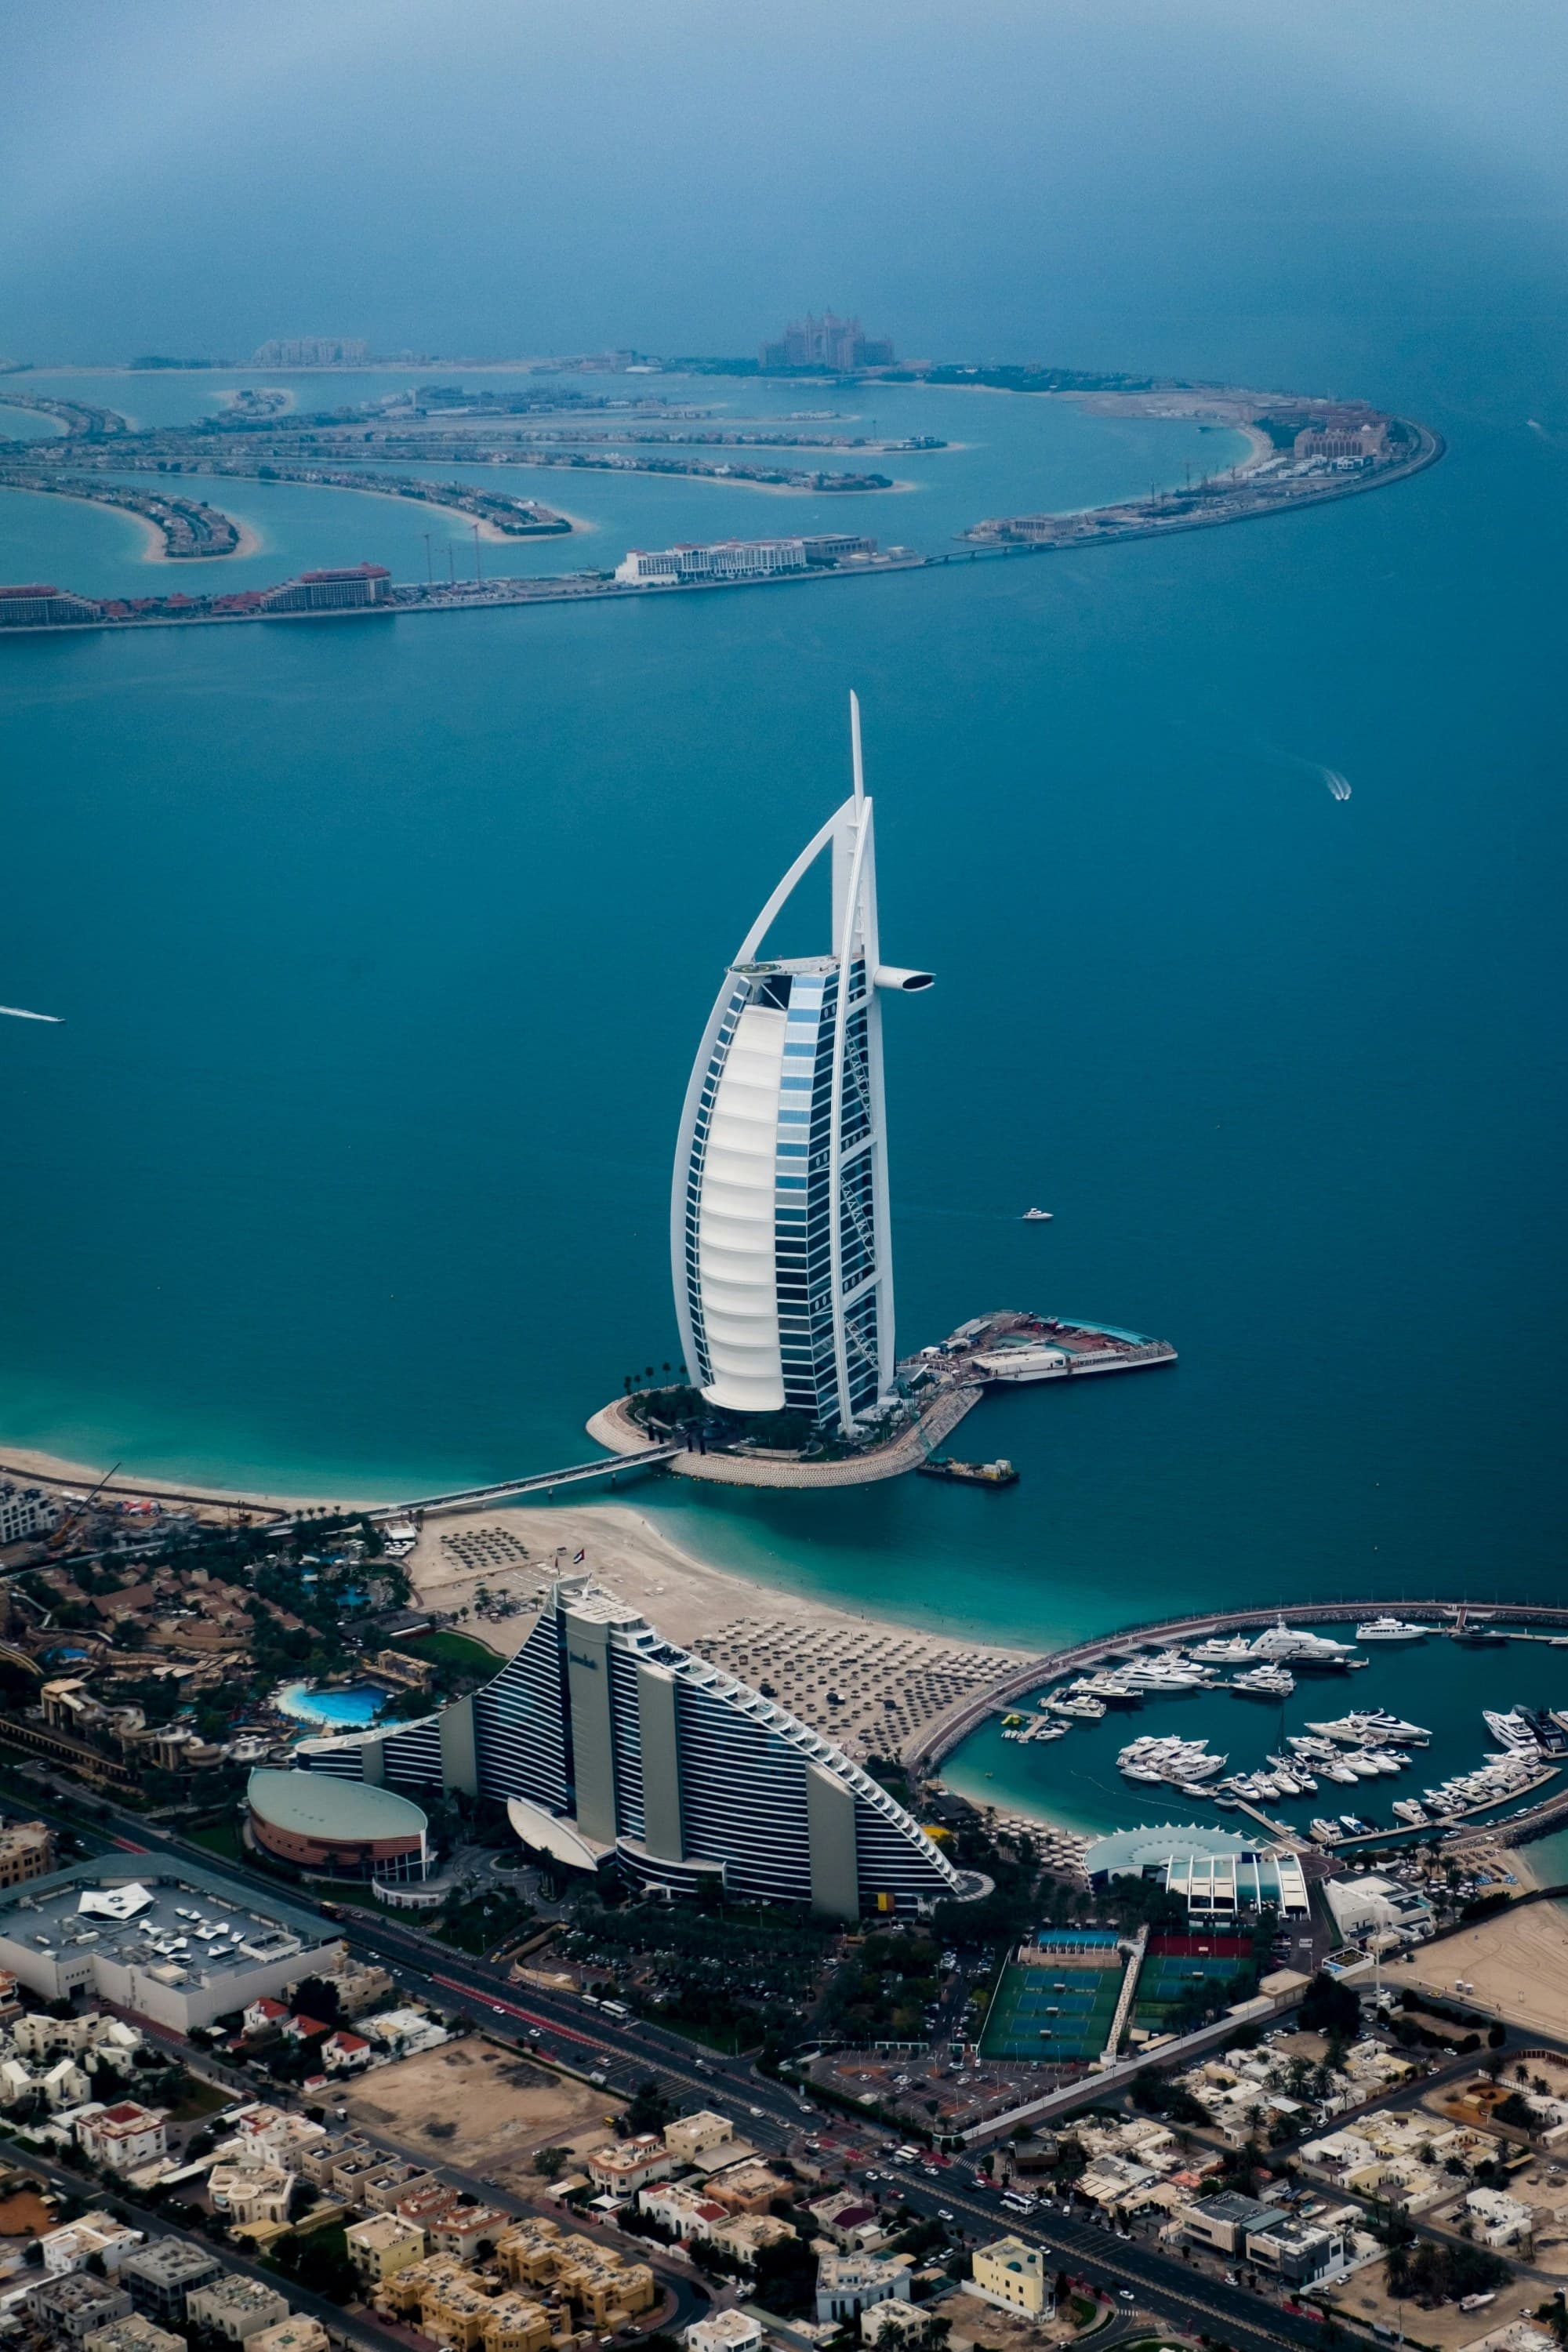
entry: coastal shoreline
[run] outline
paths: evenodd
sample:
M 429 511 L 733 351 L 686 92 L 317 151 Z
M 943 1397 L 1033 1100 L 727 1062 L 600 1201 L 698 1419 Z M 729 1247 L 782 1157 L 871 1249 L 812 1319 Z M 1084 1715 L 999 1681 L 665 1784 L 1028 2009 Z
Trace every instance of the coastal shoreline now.
M 143 526 L 151 541 L 141 560 L 146 562 L 184 565 L 195 562 L 218 562 L 256 555 L 266 551 L 268 543 L 262 534 L 235 515 L 228 516 L 237 534 L 237 544 L 231 549 L 196 556 L 176 558 L 170 554 L 162 529 L 150 518 L 135 515 L 132 518 Z
M 481 541 L 510 545 L 530 534 L 507 533 L 489 520 L 469 516 L 465 510 L 432 499 L 411 499 L 395 490 L 380 487 L 368 479 L 363 485 L 330 482 L 263 481 L 257 476 L 228 475 L 217 478 L 259 482 L 263 489 L 274 488 L 298 488 L 389 499 L 406 508 L 416 508 L 458 520 L 471 535 L 477 522 Z M 550 512 L 561 515 L 574 532 L 580 526 L 560 509 L 552 507 Z M 231 516 L 243 533 L 247 527 Z M 559 537 L 559 533 L 539 535 Z

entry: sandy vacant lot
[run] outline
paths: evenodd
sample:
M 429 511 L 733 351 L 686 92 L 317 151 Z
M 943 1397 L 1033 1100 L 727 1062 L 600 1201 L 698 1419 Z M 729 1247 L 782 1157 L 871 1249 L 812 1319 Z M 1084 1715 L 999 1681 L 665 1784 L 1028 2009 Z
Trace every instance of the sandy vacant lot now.
M 431 2159 L 439 2159 L 515 2188 L 539 2186 L 531 2163 L 534 2151 L 547 2146 L 571 2147 L 584 2152 L 610 2137 L 605 2123 L 615 2105 L 608 2093 L 560 2075 L 476 2037 L 375 2070 L 357 2084 L 346 2100 L 349 2122 L 383 2135 Z
M 1489 1920 L 1433 1946 L 1418 1947 L 1410 1958 L 1384 1965 L 1384 1979 L 1391 1985 L 1409 1984 L 1452 1997 L 1457 1979 L 1474 1984 L 1475 1997 L 1510 2021 L 1559 2037 L 1568 2037 L 1568 1917 L 1556 1903 L 1542 1902 Z
M 1539 2287 L 1532 2292 L 1527 2282 L 1519 2294 L 1505 2288 L 1491 2304 L 1478 2311 L 1461 2312 L 1456 2304 L 1442 2304 L 1430 2310 L 1411 2300 L 1396 2305 L 1387 2295 L 1386 2265 L 1381 2261 L 1353 2273 L 1327 2290 L 1325 2297 L 1367 2323 L 1383 2325 L 1393 2337 L 1402 2326 L 1406 2344 L 1436 2347 L 1436 2352 L 1458 2352 L 1517 2315 L 1519 2305 L 1527 2299 L 1532 2306 L 1540 2298 Z

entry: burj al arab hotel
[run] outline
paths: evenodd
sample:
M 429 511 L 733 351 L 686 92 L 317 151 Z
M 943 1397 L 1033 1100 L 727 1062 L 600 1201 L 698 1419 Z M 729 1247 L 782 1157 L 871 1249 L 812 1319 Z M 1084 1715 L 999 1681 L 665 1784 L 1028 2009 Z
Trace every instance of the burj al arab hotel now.
M 825 1428 L 846 1434 L 892 1398 L 895 1349 L 879 995 L 921 992 L 933 983 L 931 973 L 889 967 L 879 961 L 872 803 L 864 789 L 858 702 L 850 695 L 853 791 L 790 866 L 743 940 L 721 989 L 692 1068 L 677 1147 L 671 1204 L 672 1273 L 682 1352 L 705 1398 L 721 1409 L 760 1413 L 798 1409 Z M 809 870 L 831 853 L 831 937 L 825 953 L 776 961 L 760 956 L 766 936 Z

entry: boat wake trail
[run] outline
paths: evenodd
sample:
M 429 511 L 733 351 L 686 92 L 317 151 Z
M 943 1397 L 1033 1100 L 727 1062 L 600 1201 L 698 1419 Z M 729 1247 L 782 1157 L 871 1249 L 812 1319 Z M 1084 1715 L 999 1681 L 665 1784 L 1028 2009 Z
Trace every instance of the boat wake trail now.
M 23 1009 L 0 1005 L 0 1016 L 10 1017 L 58 1025 L 63 1025 L 61 1017 Z
M 1331 796 L 1338 802 L 1347 801 L 1352 795 L 1352 784 L 1342 772 L 1320 761 L 1284 751 L 1264 742 L 1260 747 L 1268 759 L 1297 772 L 1310 774 L 1322 782 Z

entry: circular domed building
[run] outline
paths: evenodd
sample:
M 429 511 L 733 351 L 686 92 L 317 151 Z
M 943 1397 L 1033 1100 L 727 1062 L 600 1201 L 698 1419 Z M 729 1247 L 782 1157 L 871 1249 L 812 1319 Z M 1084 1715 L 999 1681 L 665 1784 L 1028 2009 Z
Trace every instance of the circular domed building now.
M 417 1804 L 388 1789 L 366 1782 L 301 1770 L 258 1769 L 251 1771 L 247 1790 L 249 1833 L 257 1847 L 272 1858 L 310 1875 L 391 1883 L 426 1880 L 433 1863 L 426 1816 Z

